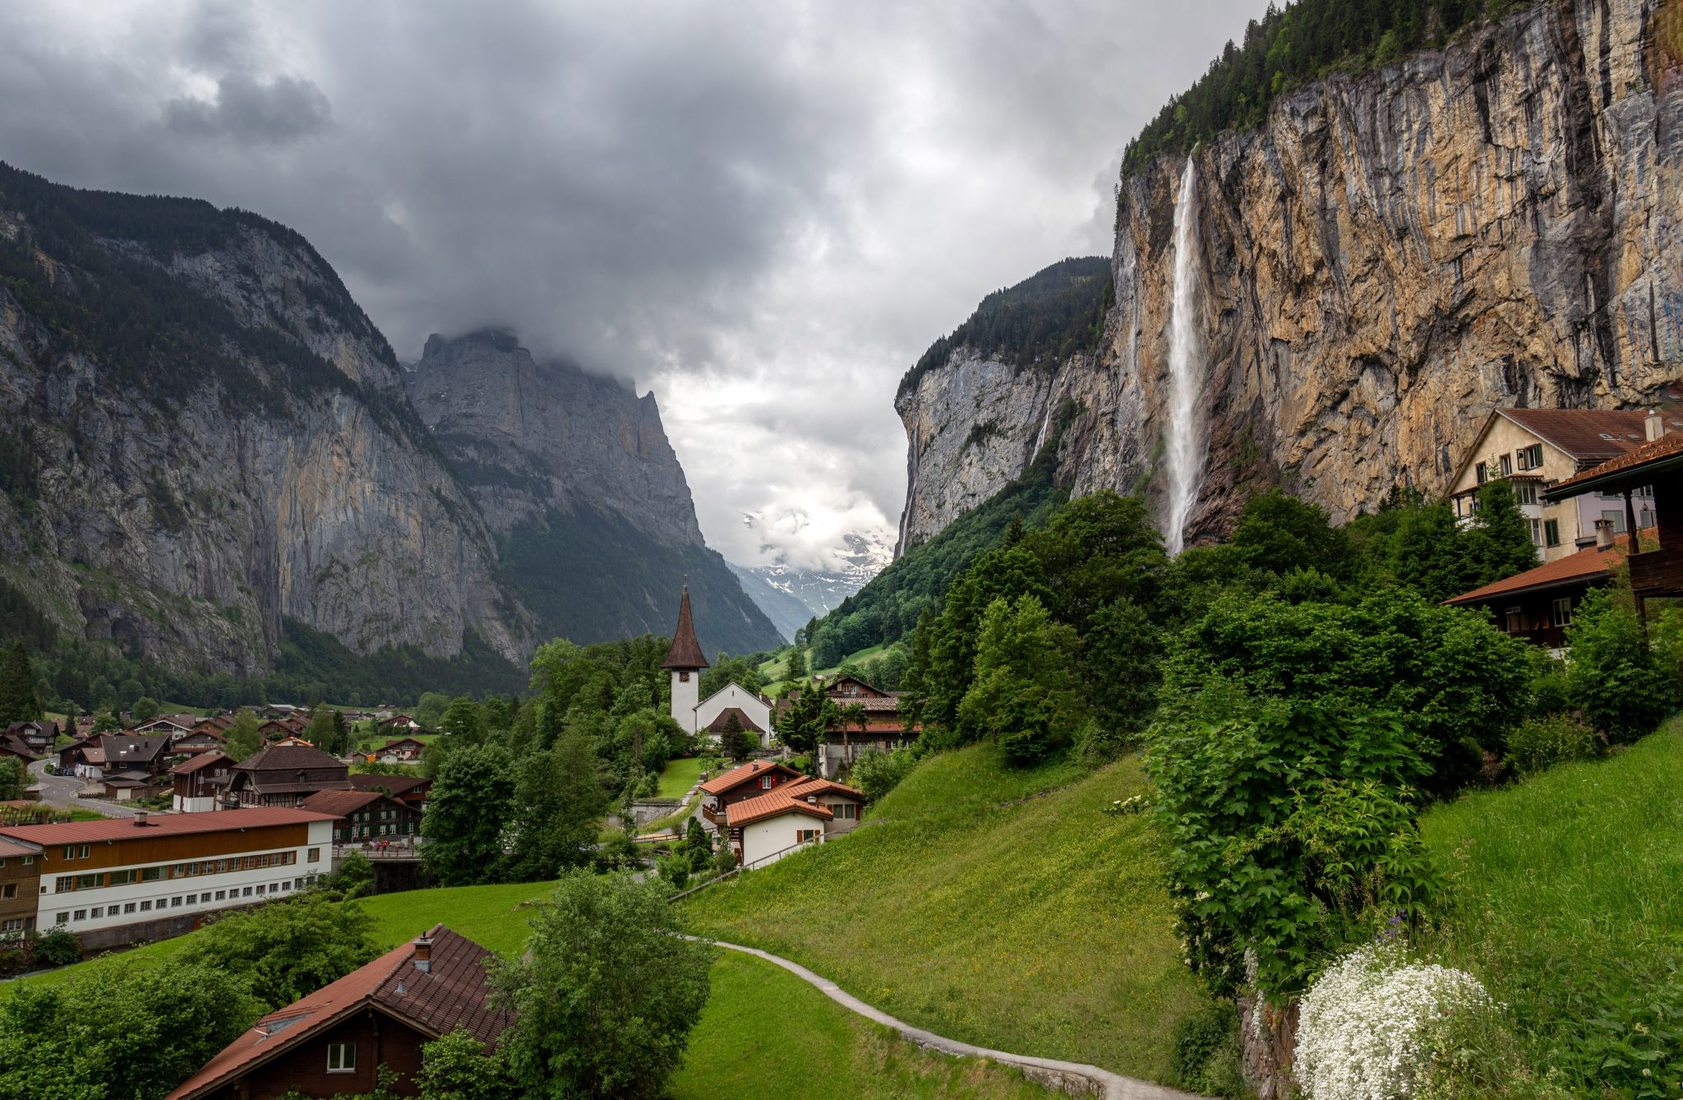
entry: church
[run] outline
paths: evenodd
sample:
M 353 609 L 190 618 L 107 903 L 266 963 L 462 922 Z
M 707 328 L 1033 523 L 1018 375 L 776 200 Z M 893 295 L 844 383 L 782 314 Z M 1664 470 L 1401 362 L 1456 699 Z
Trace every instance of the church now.
M 670 675 L 672 718 L 686 731 L 717 742 L 734 717 L 739 727 L 757 739 L 759 748 L 769 748 L 772 737 L 772 703 L 767 697 L 730 682 L 704 700 L 699 699 L 700 673 L 709 666 L 695 634 L 687 583 L 682 589 L 678 621 L 671 646 L 662 666 Z

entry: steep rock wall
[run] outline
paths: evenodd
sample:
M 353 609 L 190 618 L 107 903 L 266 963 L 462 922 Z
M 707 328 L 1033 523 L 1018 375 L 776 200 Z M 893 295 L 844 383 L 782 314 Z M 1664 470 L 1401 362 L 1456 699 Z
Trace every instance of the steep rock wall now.
M 1495 405 L 1619 407 L 1652 401 L 1683 373 L 1683 77 L 1656 21 L 1677 18 L 1675 0 L 1570 0 L 1536 6 L 1451 45 L 1362 76 L 1336 76 L 1281 97 L 1257 131 L 1230 134 L 1197 149 L 1210 460 L 1194 534 L 1220 531 L 1255 484 L 1275 481 L 1343 517 L 1378 502 L 1394 484 L 1440 492 L 1477 423 Z M 1060 368 L 1054 383 L 1083 407 L 1059 448 L 1059 477 L 1079 493 L 1102 488 L 1156 493 L 1167 396 L 1173 213 L 1182 161 L 1164 159 L 1123 180 L 1113 263 L 1115 300 L 1097 356 Z M 921 438 L 965 439 L 989 410 L 1021 406 L 1035 418 L 1021 379 L 998 377 L 979 393 L 958 358 L 920 379 L 912 426 L 923 408 L 953 407 L 938 433 L 922 426 Z M 961 483 L 961 462 L 912 435 L 913 498 L 934 501 L 936 484 Z M 966 498 L 1015 475 L 1011 462 L 978 462 L 989 473 L 964 485 Z M 953 508 L 919 505 L 919 538 L 952 517 Z M 1018 423 L 1018 442 L 1039 425 Z

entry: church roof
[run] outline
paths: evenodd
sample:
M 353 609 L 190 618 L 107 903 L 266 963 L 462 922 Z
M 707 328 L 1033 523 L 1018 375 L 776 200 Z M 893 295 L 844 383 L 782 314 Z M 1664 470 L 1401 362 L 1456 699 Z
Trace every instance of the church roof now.
M 678 622 L 670 649 L 661 667 L 666 669 L 687 670 L 697 670 L 709 667 L 694 631 L 690 601 L 687 584 L 682 591 Z

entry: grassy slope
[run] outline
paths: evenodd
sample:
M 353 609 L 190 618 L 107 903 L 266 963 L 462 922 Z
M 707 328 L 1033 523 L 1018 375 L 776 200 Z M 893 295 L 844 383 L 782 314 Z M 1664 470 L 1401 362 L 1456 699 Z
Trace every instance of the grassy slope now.
M 660 777 L 657 797 L 663 799 L 681 799 L 694 785 L 700 773 L 700 758 L 689 757 L 670 760 Z
M 1144 787 L 1139 761 L 1128 758 L 1087 777 L 1066 764 L 1020 773 L 1004 769 L 994 748 L 978 746 L 926 760 L 876 808 L 857 834 L 709 889 L 682 903 L 685 919 L 698 931 L 791 956 L 900 1018 L 958 1038 L 1019 1052 L 1085 1061 L 1158 1081 L 1169 1075 L 1172 1024 L 1200 1004 L 1200 996 L 1180 958 L 1155 835 L 1146 816 L 1106 817 L 1103 807 Z
M 845 1010 L 811 986 L 778 967 L 757 958 L 722 951 L 712 971 L 712 996 L 691 1038 L 686 1060 L 668 1088 L 674 1100 L 713 1100 L 721 1096 L 799 1096 L 806 1100 L 849 1100 L 856 1097 L 929 1098 L 959 1096 L 979 1098 L 1032 1098 L 1052 1095 L 1012 1071 L 975 1059 L 959 1060 L 925 1052 L 888 1031 Z
M 1516 1021 L 1535 1046 L 1533 1064 L 1547 1065 L 1547 1050 L 1582 1026 L 1604 996 L 1633 993 L 1661 974 L 1664 960 L 1683 957 L 1683 768 L 1683 725 L 1675 723 L 1609 760 L 1561 766 L 1531 780 L 1503 790 L 1470 794 L 1423 817 L 1422 834 L 1449 875 L 1444 926 L 1426 947 L 1439 960 L 1471 970 L 1485 982 L 1497 1000 L 1511 1006 Z

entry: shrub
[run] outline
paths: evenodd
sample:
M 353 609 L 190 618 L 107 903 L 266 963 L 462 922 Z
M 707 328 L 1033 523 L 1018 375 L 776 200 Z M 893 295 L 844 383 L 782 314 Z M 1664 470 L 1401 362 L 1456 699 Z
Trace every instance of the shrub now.
M 736 869 L 738 861 L 735 851 L 727 842 L 720 847 L 714 858 L 714 868 L 720 874 L 726 874 Z
M 868 802 L 875 802 L 884 796 L 902 781 L 916 763 L 914 755 L 910 747 L 903 747 L 890 752 L 872 751 L 864 752 L 854 761 L 849 778 L 852 783 L 862 792 Z
M 1523 778 L 1542 772 L 1558 763 L 1594 757 L 1600 749 L 1600 742 L 1595 730 L 1580 718 L 1572 715 L 1555 714 L 1526 720 L 1509 732 L 1507 759 L 1516 774 Z
M 80 961 L 82 954 L 79 942 L 73 934 L 64 929 L 54 928 L 39 937 L 35 943 L 33 956 L 36 964 L 51 967 L 65 966 Z
M 1604 589 L 1590 591 L 1573 613 L 1573 621 L 1565 633 L 1570 650 L 1567 677 L 1568 699 L 1613 743 L 1628 743 L 1652 731 L 1671 710 L 1678 690 L 1675 680 L 1666 674 L 1644 640 L 1642 626 L 1634 610 L 1618 602 Z
M 1414 1097 L 1428 1073 L 1434 1053 L 1430 1045 L 1437 1019 L 1489 1003 L 1482 985 L 1468 973 L 1440 966 L 1408 963 L 1399 946 L 1370 944 L 1357 949 L 1322 975 L 1301 1002 L 1293 1073 L 1311 1100 L 1391 1100 Z
M 1204 1095 L 1229 1096 L 1244 1095 L 1240 1079 L 1239 1018 L 1233 1002 L 1209 1002 L 1199 1011 L 1180 1018 L 1175 1024 L 1173 1038 L 1173 1072 L 1176 1085 Z

